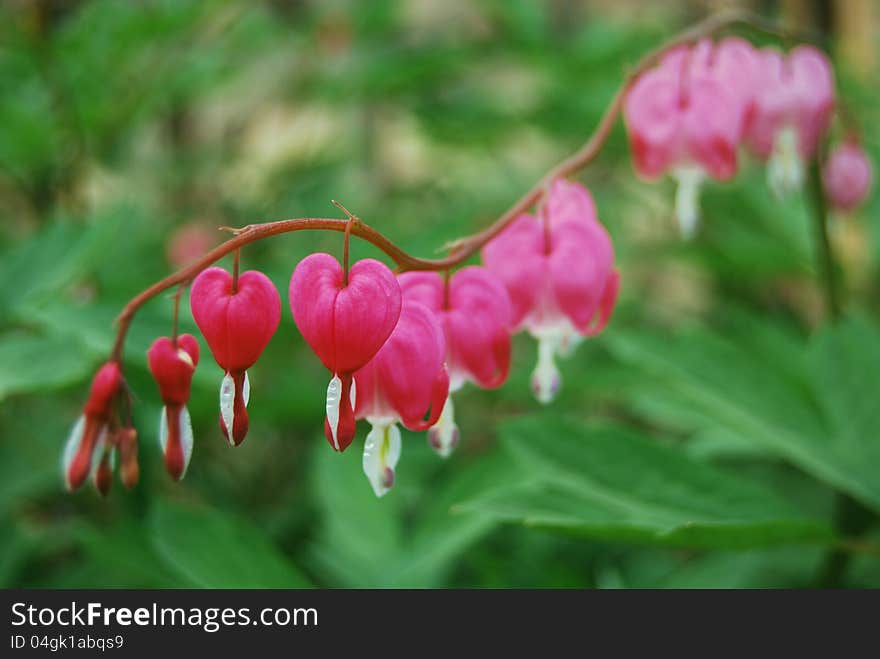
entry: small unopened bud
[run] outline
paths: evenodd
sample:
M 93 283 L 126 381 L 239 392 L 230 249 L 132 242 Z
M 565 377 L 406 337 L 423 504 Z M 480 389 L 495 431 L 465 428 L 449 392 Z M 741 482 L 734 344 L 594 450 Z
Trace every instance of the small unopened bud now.
M 102 497 L 106 497 L 110 490 L 112 485 L 113 475 L 113 470 L 111 461 L 112 449 L 108 446 L 104 451 L 93 473 L 93 482 L 95 487 Z
M 137 483 L 139 479 L 139 466 L 137 456 L 137 431 L 133 428 L 128 427 L 117 430 L 117 445 L 120 457 L 120 480 L 127 489 L 133 488 Z

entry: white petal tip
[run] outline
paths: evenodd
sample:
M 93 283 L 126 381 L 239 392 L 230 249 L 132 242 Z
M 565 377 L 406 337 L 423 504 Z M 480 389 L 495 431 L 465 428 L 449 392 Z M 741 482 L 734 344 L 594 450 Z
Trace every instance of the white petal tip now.
M 555 344 L 551 339 L 540 338 L 538 348 L 538 362 L 531 376 L 531 388 L 536 399 L 543 404 L 549 404 L 555 399 L 561 388 L 561 375 L 555 363 Z
M 340 451 L 340 446 L 338 440 L 338 431 L 342 390 L 342 383 L 341 378 L 335 374 L 328 385 L 326 396 L 326 416 L 331 434 L 333 446 L 336 451 Z
M 219 397 L 220 415 L 226 430 L 225 435 L 228 443 L 234 446 L 233 434 L 234 420 L 235 388 L 234 378 L 227 372 L 221 382 Z
M 428 430 L 427 436 L 429 445 L 439 455 L 444 458 L 448 458 L 460 440 L 460 433 L 454 419 L 454 407 L 451 396 L 447 398 L 440 416 L 436 424 Z
M 381 497 L 388 493 L 393 486 L 396 478 L 395 468 L 400 456 L 401 448 L 401 436 L 397 425 L 386 425 L 376 424 L 369 432 L 366 439 L 363 456 L 363 469 L 376 496 Z

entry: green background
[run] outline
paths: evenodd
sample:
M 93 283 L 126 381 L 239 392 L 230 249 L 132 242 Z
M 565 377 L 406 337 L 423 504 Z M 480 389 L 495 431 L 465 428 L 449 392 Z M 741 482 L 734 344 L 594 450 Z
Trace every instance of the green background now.
M 382 501 L 374 497 L 360 467 L 364 427 L 348 452 L 335 454 L 322 437 L 323 401 L 328 375 L 298 334 L 287 309 L 287 281 L 297 261 L 313 250 L 341 254 L 339 234 L 298 232 L 245 248 L 241 265 L 266 271 L 283 294 L 282 326 L 252 371 L 251 430 L 243 446 L 229 449 L 217 428 L 217 390 L 222 374 L 204 345 L 190 404 L 197 442 L 188 475 L 177 485 L 164 472 L 156 438 L 160 401 L 144 360 L 151 339 L 170 332 L 172 300 L 161 295 L 138 314 L 126 348 L 126 376 L 135 394 L 142 482 L 128 493 L 117 482 L 106 500 L 89 488 L 72 495 L 64 492 L 58 464 L 63 442 L 85 399 L 88 380 L 113 343 L 112 320 L 128 298 L 171 271 L 167 246 L 180 226 L 195 224 L 219 243 L 217 228 L 292 217 L 337 216 L 335 198 L 413 254 L 433 257 L 442 244 L 486 225 L 590 134 L 626 70 L 645 52 L 695 17 L 662 8 L 616 12 L 582 3 L 509 1 L 231 2 L 9 2 L 0 16 L 0 585 L 31 587 L 806 587 L 822 584 L 829 549 L 842 545 L 849 560 L 833 585 L 880 586 L 880 328 L 880 202 L 875 194 L 855 216 L 833 218 L 832 235 L 846 289 L 847 318 L 833 328 L 826 321 L 815 271 L 809 206 L 799 197 L 777 203 L 765 188 L 763 167 L 745 155 L 735 183 L 704 186 L 702 228 L 693 243 L 679 241 L 673 222 L 671 182 L 647 185 L 634 177 L 620 122 L 597 162 L 577 178 L 591 188 L 614 243 L 624 283 L 610 328 L 561 365 L 565 389 L 547 411 L 532 399 L 527 382 L 537 354 L 532 339 L 516 336 L 511 379 L 496 392 L 467 387 L 455 400 L 463 441 L 447 462 L 434 455 L 422 435 L 406 433 L 396 486 Z M 840 94 L 864 128 L 878 125 L 877 77 L 857 78 L 838 66 Z M 833 503 L 843 494 L 856 502 L 857 531 L 841 527 Z M 865 145 L 878 163 L 878 131 L 865 129 Z M 382 257 L 371 245 L 354 241 L 353 257 Z M 184 303 L 183 330 L 196 331 Z

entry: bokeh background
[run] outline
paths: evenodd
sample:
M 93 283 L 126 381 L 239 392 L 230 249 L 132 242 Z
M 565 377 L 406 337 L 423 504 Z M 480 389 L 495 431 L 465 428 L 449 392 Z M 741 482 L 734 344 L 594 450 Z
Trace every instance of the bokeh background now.
M 170 332 L 172 300 L 161 296 L 140 312 L 127 341 L 126 375 L 135 393 L 142 479 L 134 491 L 65 493 L 59 471 L 59 451 L 86 395 L 88 380 L 113 343 L 112 320 L 127 299 L 189 258 L 224 239 L 216 227 L 303 216 L 339 216 L 329 201 L 336 198 L 415 255 L 432 256 L 443 243 L 485 226 L 590 134 L 627 68 L 660 40 L 727 3 L 566 0 L 326 0 L 205 1 L 13 0 L 0 13 L 0 584 L 29 587 L 682 587 L 801 587 L 826 583 L 829 550 L 836 545 L 844 557 L 834 585 L 880 586 L 877 514 L 880 509 L 880 203 L 876 195 L 855 215 L 833 219 L 832 236 L 846 288 L 848 319 L 829 328 L 814 267 L 813 227 L 804 198 L 775 202 L 765 188 L 763 167 L 748 158 L 734 184 L 705 186 L 701 235 L 689 245 L 679 241 L 672 215 L 673 185 L 640 183 L 633 174 L 620 123 L 598 161 L 579 177 L 596 196 L 600 217 L 613 236 L 624 285 L 611 327 L 561 365 L 565 390 L 546 414 L 531 397 L 527 381 L 537 353 L 533 341 L 517 336 L 510 382 L 497 391 L 465 390 L 455 404 L 464 440 L 448 462 L 433 455 L 422 435 L 407 434 L 394 491 L 377 501 L 360 469 L 362 437 L 342 456 L 332 452 L 321 434 L 326 373 L 298 335 L 287 310 L 287 281 L 296 262 L 311 251 L 341 252 L 338 234 L 298 233 L 253 245 L 242 252 L 243 266 L 266 271 L 283 293 L 282 327 L 251 374 L 251 431 L 241 448 L 228 449 L 217 427 L 217 389 L 222 374 L 204 346 L 190 404 L 197 442 L 187 478 L 177 485 L 164 474 L 156 438 L 160 402 L 144 356 L 152 338 Z M 834 55 L 841 95 L 862 127 L 865 146 L 878 164 L 878 7 L 872 1 L 742 3 L 765 16 L 823 36 Z M 844 495 L 858 502 L 856 523 L 838 520 L 834 502 Z M 382 255 L 355 240 L 354 257 Z M 196 331 L 184 303 L 183 330 Z

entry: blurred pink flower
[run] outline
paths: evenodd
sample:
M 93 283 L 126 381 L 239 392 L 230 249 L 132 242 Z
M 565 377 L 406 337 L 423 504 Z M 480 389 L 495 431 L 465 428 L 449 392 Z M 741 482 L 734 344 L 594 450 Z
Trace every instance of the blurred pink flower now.
M 688 238 L 694 233 L 699 216 L 699 187 L 707 177 L 721 181 L 730 180 L 737 171 L 737 149 L 751 112 L 753 96 L 750 80 L 756 64 L 756 56 L 750 45 L 740 39 L 727 39 L 716 45 L 706 39 L 693 47 L 679 47 L 667 53 L 658 66 L 639 77 L 625 97 L 624 114 L 637 174 L 648 180 L 655 180 L 668 173 L 677 181 L 676 214 L 683 235 Z
M 845 211 L 850 211 L 856 208 L 865 200 L 869 193 L 872 180 L 872 168 L 867 156 L 855 138 L 851 138 L 835 148 L 828 158 L 823 171 L 823 180 L 826 193 L 830 206 L 836 210 Z
M 597 219 L 594 202 L 588 190 L 577 183 L 560 180 L 551 185 L 542 210 L 543 220 L 525 213 L 483 248 L 482 256 L 486 266 L 506 287 L 511 299 L 511 327 L 513 331 L 525 329 L 538 340 L 538 364 L 532 376 L 532 388 L 539 401 L 549 403 L 560 389 L 561 379 L 553 358 L 569 355 L 581 337 L 594 336 L 603 330 L 609 319 L 617 297 L 619 278 L 613 266 L 614 255 L 610 237 Z
M 748 129 L 748 144 L 756 155 L 767 162 L 768 183 L 773 193 L 780 197 L 803 186 L 805 162 L 814 155 L 821 137 L 827 129 L 835 102 L 834 79 L 831 65 L 825 54 L 811 46 L 799 46 L 786 56 L 771 47 L 760 51 L 761 65 L 758 70 L 754 111 Z
M 195 262 L 218 244 L 218 232 L 200 223 L 189 223 L 181 226 L 175 230 L 168 241 L 166 255 L 169 263 L 175 268 L 182 268 Z

